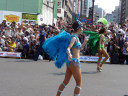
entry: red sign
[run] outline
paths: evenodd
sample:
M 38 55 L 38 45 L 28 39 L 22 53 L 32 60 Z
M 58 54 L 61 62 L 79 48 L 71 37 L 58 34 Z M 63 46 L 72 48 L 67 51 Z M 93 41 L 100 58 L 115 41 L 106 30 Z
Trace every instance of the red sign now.
M 85 22 L 89 25 L 92 24 L 92 20 L 90 19 L 89 19 Z
M 60 4 L 60 2 L 58 2 L 58 7 Z
M 58 9 L 58 13 L 61 13 L 61 9 Z

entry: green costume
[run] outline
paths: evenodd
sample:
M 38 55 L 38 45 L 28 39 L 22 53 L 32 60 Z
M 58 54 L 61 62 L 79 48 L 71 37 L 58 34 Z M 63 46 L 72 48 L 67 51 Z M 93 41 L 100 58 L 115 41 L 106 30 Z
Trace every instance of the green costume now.
M 90 49 L 91 49 L 91 53 L 94 55 L 99 48 L 99 44 L 100 36 L 97 32 L 89 31 L 83 31 L 84 34 L 90 35 L 89 39 L 87 43 Z
M 90 37 L 87 43 L 88 44 L 90 49 L 91 49 L 92 54 L 94 55 L 99 48 L 99 43 L 100 37 L 101 34 L 96 33 L 98 32 L 88 31 L 83 31 L 84 34 L 90 35 Z M 107 27 L 107 23 L 108 23 L 106 19 L 104 18 L 98 18 L 100 19 L 96 22 L 100 22 L 104 24 L 105 26 L 106 27 Z M 105 42 L 105 37 L 104 35 L 102 42 Z M 100 48 L 103 48 L 104 50 L 104 46 L 102 45 L 100 45 Z
M 104 34 L 102 34 L 99 36 L 103 35 L 102 43 L 103 42 L 107 41 L 105 39 L 105 38 Z M 106 48 L 102 45 L 100 45 L 100 48 L 104 49 Z

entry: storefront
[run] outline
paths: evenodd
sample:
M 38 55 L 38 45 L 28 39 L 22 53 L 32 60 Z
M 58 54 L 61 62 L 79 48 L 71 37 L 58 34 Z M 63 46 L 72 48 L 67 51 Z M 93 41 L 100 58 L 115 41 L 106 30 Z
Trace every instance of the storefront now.
M 0 11 L 0 22 L 1 24 L 3 20 L 6 20 L 8 24 L 9 23 L 13 22 L 20 23 L 20 25 L 23 21 L 23 24 L 29 24 L 33 25 L 38 24 L 40 25 L 44 23 L 47 24 L 52 24 L 53 22 L 53 15 L 52 11 L 50 12 L 44 9 L 44 14 L 38 14 L 24 13 L 20 12 L 8 11 Z

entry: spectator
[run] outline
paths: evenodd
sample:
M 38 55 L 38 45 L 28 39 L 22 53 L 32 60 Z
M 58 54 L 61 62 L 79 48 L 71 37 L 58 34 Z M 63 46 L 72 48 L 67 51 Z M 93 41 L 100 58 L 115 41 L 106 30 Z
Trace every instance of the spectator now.
M 24 34 L 25 33 L 23 33 L 21 28 L 18 28 L 18 35 L 20 36 Z
M 29 57 L 32 58 L 33 58 L 33 57 L 36 52 L 38 47 L 37 40 L 35 38 L 31 43 L 29 47 Z
M 5 42 L 6 46 L 4 49 L 5 51 L 14 52 L 16 47 L 15 41 L 14 37 L 13 39 L 12 37 L 10 41 L 7 41 Z
M 121 64 L 125 63 L 123 61 L 123 49 L 125 41 L 124 37 L 125 33 L 121 28 L 118 33 L 119 35 L 118 39 L 119 45 L 119 49 L 120 47 L 119 52 L 119 56 L 120 64 Z
M 128 28 L 126 32 L 125 42 L 128 42 Z
M 5 36 L 1 36 L 3 37 L 0 37 L 0 49 L 2 52 L 3 48 L 4 46 L 5 48 L 5 40 L 4 42 Z
M 28 57 L 29 53 L 28 55 L 29 50 L 29 46 L 28 39 L 29 38 L 25 37 L 23 39 L 23 54 L 24 58 L 28 58 Z
M 42 46 L 44 42 L 46 39 L 46 35 L 43 29 L 44 27 L 45 26 L 40 26 L 40 31 L 39 42 L 39 46 L 37 50 L 35 55 L 34 56 L 33 60 L 37 61 L 38 60 L 38 56 L 42 53 L 40 52 L 43 52 L 43 50 Z
M 6 29 L 5 36 L 9 37 L 10 36 L 12 35 L 11 28 L 8 26 Z
M 23 40 L 21 40 L 17 43 L 16 50 L 17 52 L 21 52 L 22 54 L 23 50 Z
M 125 59 L 127 64 L 128 64 L 128 42 L 125 42 L 123 49 L 123 55 L 124 59 L 123 61 L 125 64 Z

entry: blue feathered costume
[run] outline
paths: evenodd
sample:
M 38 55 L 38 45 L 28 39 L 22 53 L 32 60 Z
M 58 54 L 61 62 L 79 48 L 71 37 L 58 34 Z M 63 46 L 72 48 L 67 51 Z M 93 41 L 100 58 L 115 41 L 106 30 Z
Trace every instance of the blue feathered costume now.
M 55 65 L 57 68 L 61 68 L 64 64 L 65 63 L 68 61 L 68 56 L 66 52 L 67 49 L 70 43 L 71 39 L 71 35 L 67 32 L 63 30 L 63 31 L 56 36 L 50 38 L 46 40 L 44 44 L 43 43 L 43 48 L 46 53 L 50 56 L 50 59 L 53 59 L 55 63 Z

